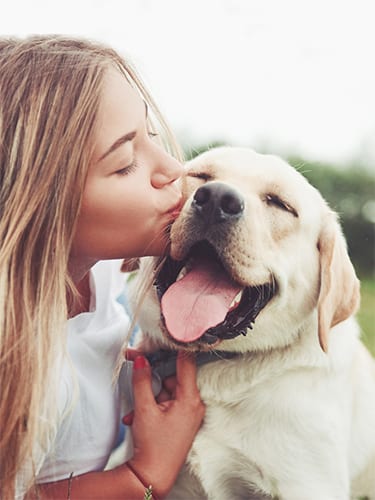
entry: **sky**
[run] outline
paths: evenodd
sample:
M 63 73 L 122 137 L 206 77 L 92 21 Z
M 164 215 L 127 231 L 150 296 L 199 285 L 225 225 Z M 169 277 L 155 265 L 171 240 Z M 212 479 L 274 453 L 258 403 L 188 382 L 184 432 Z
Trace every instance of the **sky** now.
M 308 160 L 327 162 L 343 166 L 359 162 L 375 170 L 375 40 L 373 0 L 67 0 L 62 1 L 47 0 L 1 1 L 0 35 L 26 35 L 38 33 L 57 33 L 86 37 L 109 44 L 132 60 L 182 143 L 190 147 L 220 141 L 284 155 L 299 155 Z

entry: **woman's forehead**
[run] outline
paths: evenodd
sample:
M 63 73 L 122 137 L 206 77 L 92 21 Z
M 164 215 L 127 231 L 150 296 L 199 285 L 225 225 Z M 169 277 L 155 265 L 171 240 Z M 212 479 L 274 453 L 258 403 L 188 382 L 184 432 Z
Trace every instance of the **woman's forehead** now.
M 98 118 L 98 125 L 96 130 L 94 156 L 97 160 L 103 156 L 107 150 L 117 140 L 136 131 L 145 121 L 147 110 L 145 103 L 139 93 L 118 70 L 109 70 L 105 76 L 99 107 Z

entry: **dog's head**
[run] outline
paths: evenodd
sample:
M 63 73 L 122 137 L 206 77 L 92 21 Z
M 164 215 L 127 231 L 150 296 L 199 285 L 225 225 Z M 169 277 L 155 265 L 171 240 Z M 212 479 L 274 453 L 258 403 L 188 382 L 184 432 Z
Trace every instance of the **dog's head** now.
M 270 155 L 261 155 L 245 148 L 217 148 L 203 154 L 188 163 L 183 184 L 183 192 L 186 202 L 171 230 L 171 253 L 157 277 L 154 290 L 147 299 L 145 315 L 140 319 L 142 329 L 157 346 L 202 350 L 213 348 L 237 351 L 263 350 L 287 345 L 312 325 L 318 330 L 321 347 L 326 350 L 329 329 L 355 312 L 359 299 L 359 285 L 346 251 L 346 245 L 335 215 L 329 208 L 317 190 L 311 186 L 303 176 L 281 159 Z

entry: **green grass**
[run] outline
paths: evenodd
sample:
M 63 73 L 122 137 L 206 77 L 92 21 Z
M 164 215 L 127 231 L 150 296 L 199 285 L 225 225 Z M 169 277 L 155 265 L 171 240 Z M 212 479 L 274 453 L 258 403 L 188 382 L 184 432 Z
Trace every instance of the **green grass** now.
M 375 357 L 375 279 L 361 279 L 361 306 L 357 316 L 362 330 L 362 339 L 365 344 L 373 355 Z

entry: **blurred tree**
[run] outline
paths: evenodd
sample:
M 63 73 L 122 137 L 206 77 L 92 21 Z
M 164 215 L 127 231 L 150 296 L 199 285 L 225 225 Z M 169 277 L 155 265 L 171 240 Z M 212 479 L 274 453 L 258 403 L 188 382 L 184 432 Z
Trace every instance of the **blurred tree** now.
M 375 276 L 375 233 L 374 229 L 375 215 L 375 177 L 369 170 L 361 166 L 340 169 L 326 164 L 307 162 L 299 158 L 289 157 L 288 161 L 296 168 L 318 189 L 334 211 L 338 213 L 347 240 L 349 253 L 359 276 Z
M 347 239 L 349 254 L 360 277 L 370 276 L 375 277 L 375 233 L 374 229 L 375 217 L 375 177 L 370 170 L 360 166 L 340 169 L 331 165 L 314 162 L 309 162 L 299 157 L 289 156 L 286 160 L 308 179 L 310 183 L 318 189 L 329 204 L 331 208 L 339 214 L 344 233 Z M 221 141 L 216 141 L 209 144 L 185 148 L 185 157 L 190 159 L 207 150 L 225 143 Z

